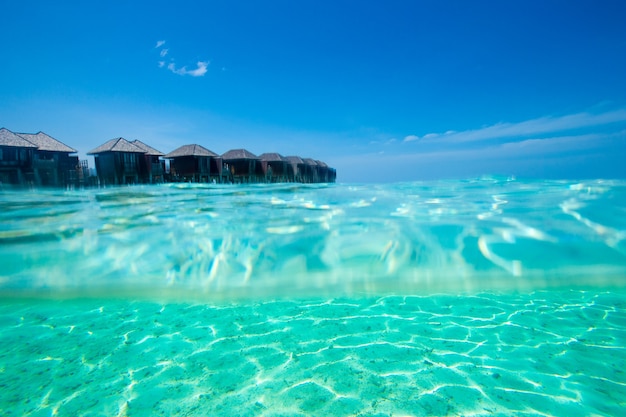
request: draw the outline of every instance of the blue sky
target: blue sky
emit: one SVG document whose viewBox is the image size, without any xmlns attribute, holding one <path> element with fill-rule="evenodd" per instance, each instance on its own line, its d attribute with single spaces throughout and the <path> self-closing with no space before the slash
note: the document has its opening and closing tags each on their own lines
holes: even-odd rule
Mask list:
<svg viewBox="0 0 626 417">
<path fill-rule="evenodd" d="M 550 178 L 626 178 L 626 1 L 614 1 L 262 1 L 239 2 L 223 1 L 60 1 L 0 0 L 3 18 L 0 27 L 0 126 L 18 132 L 44 132 L 79 150 L 80 156 L 115 136 L 141 140 L 166 153 L 184 144 L 198 143 L 218 153 L 242 146 L 257 154 L 271 151 L 320 159 L 337 168 L 339 182 L 405 181 L 438 178 L 465 178 L 486 175 Z"/>
</svg>

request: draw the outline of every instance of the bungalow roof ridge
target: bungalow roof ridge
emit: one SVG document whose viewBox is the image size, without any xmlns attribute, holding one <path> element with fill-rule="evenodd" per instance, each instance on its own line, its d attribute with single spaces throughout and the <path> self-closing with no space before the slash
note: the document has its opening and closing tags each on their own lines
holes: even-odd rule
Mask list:
<svg viewBox="0 0 626 417">
<path fill-rule="evenodd" d="M 201 156 L 217 158 L 219 155 L 212 151 L 200 145 L 196 144 L 186 144 L 188 145 L 183 145 L 173 151 L 168 153 L 164 157 L 168 159 L 179 157 L 188 156 Z"/>
<path fill-rule="evenodd" d="M 70 153 L 77 153 L 77 150 L 68 146 L 62 142 L 56 139 L 42 131 L 35 134 L 23 133 L 15 133 L 25 139 L 34 145 L 37 146 L 38 150 L 45 151 L 59 152 Z"/>
<path fill-rule="evenodd" d="M 17 134 L 3 127 L 4 128 L 0 128 L 0 146 L 14 147 L 31 148 L 37 148 L 37 146 L 31 142 Z"/>
<path fill-rule="evenodd" d="M 300 164 L 304 164 L 304 162 L 301 157 L 294 155 L 290 156 L 286 156 L 285 159 L 289 162 L 293 164 L 293 163 Z"/>
<path fill-rule="evenodd" d="M 147 155 L 156 156 L 164 156 L 165 154 L 158 150 L 150 146 L 139 140 L 136 139 L 131 142 L 130 143 L 135 145 L 142 149 Z"/>
<path fill-rule="evenodd" d="M 146 153 L 143 149 L 136 145 L 128 141 L 122 137 L 118 137 L 110 140 L 106 142 L 98 147 L 86 153 L 89 155 L 92 155 L 100 153 L 109 152 L 143 153 L 142 154 Z"/>
<path fill-rule="evenodd" d="M 242 148 L 232 149 L 222 154 L 222 158 L 225 160 L 248 159 L 260 159 L 256 155 L 251 152 L 247 150 Z"/>
<path fill-rule="evenodd" d="M 278 161 L 285 162 L 286 162 L 286 159 L 280 154 L 276 152 L 270 152 L 266 153 L 260 154 L 258 158 L 263 161 L 272 162 Z"/>
</svg>

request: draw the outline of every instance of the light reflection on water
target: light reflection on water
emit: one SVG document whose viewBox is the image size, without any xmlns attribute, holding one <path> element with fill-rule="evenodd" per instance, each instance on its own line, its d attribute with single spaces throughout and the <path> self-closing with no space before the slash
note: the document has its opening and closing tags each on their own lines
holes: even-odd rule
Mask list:
<svg viewBox="0 0 626 417">
<path fill-rule="evenodd" d="M 146 293 L 168 291 L 210 296 L 241 294 L 245 296 L 300 291 L 305 294 L 392 291 L 473 291 L 492 288 L 534 288 L 579 284 L 601 286 L 623 286 L 626 268 L 626 183 L 615 181 L 596 181 L 587 183 L 511 181 L 486 179 L 471 181 L 455 181 L 382 185 L 279 185 L 223 186 L 185 184 L 63 191 L 49 190 L 0 192 L 0 288 L 11 291 L 46 289 L 76 291 L 102 290 Z"/>
</svg>

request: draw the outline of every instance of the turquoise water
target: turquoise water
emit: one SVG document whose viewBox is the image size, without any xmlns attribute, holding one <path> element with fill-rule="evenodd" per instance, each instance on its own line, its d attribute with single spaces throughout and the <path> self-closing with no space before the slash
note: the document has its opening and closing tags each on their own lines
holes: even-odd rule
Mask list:
<svg viewBox="0 0 626 417">
<path fill-rule="evenodd" d="M 171 185 L 66 191 L 0 190 L 0 410 L 2 415 L 273 415 L 623 415 L 626 407 L 626 181 L 514 181 L 485 178 L 476 180 L 380 185 L 295 185 L 219 186 Z"/>
</svg>

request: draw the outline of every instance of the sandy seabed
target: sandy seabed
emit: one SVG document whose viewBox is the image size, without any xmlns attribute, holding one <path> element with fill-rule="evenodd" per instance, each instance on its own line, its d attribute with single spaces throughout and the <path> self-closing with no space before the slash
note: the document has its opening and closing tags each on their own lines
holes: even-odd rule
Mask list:
<svg viewBox="0 0 626 417">
<path fill-rule="evenodd" d="M 53 301 L 2 300 L 0 304 L 0 414 L 7 416 L 189 416 L 222 415 L 254 416 L 341 415 L 351 416 L 450 415 L 624 415 L 626 411 L 626 298 L 624 292 L 567 290 L 514 294 L 445 295 L 283 300 L 212 304 L 97 299 Z"/>
</svg>

